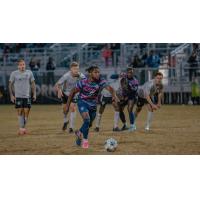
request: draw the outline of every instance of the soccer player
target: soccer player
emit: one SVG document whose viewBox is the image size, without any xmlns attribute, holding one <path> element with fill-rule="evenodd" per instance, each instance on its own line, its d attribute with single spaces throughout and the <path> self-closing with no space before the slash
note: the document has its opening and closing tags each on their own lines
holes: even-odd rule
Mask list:
<svg viewBox="0 0 200 200">
<path fill-rule="evenodd" d="M 84 74 L 80 73 L 79 70 L 79 64 L 76 62 L 72 62 L 70 66 L 70 71 L 63 75 L 58 81 L 55 86 L 57 90 L 59 99 L 62 99 L 62 104 L 64 117 L 64 121 L 62 129 L 64 132 L 67 128 L 68 123 L 70 123 L 69 132 L 69 133 L 73 133 L 74 129 L 75 120 L 76 116 L 76 97 L 74 97 L 70 105 L 70 120 L 67 120 L 66 104 L 67 104 L 68 97 L 70 93 L 70 92 L 75 86 L 78 80 L 85 78 Z"/>
<path fill-rule="evenodd" d="M 80 80 L 76 85 L 76 86 L 70 93 L 67 103 L 67 111 L 69 110 L 69 106 L 73 98 L 76 93 L 79 93 L 78 98 L 78 108 L 83 120 L 83 122 L 82 126 L 79 131 L 76 131 L 75 133 L 77 137 L 76 142 L 77 145 L 80 146 L 82 145 L 82 148 L 87 148 L 89 147 L 88 138 L 89 129 L 91 126 L 94 119 L 95 119 L 97 106 L 97 102 L 99 91 L 100 91 L 104 88 L 105 88 L 112 94 L 113 100 L 114 101 L 118 101 L 118 99 L 113 88 L 107 84 L 106 80 L 100 77 L 100 72 L 99 67 L 94 65 L 94 66 L 89 67 L 87 71 L 89 75 L 88 78 Z"/>
<path fill-rule="evenodd" d="M 134 75 L 134 69 L 132 68 L 127 68 L 126 73 L 122 75 L 120 82 L 120 86 L 118 90 L 117 91 L 117 96 L 119 97 L 120 101 L 120 102 L 116 104 L 114 101 L 115 113 L 116 114 L 118 110 L 121 121 L 122 121 L 123 124 L 122 131 L 124 130 L 128 130 L 131 132 L 135 131 L 136 129 L 135 123 L 135 118 L 133 110 L 134 105 L 136 104 L 137 98 L 137 92 L 139 84 L 139 83 L 135 76 Z M 127 127 L 126 120 L 124 112 L 125 105 L 127 108 L 129 116 L 130 124 L 130 128 Z M 120 131 L 120 129 L 118 127 L 118 121 L 119 117 L 115 117 L 116 122 L 115 120 L 113 131 Z"/>
<path fill-rule="evenodd" d="M 10 98 L 13 103 L 15 103 L 15 107 L 17 110 L 19 126 L 19 130 L 18 134 L 20 135 L 27 134 L 26 126 L 28 119 L 29 114 L 31 107 L 31 94 L 32 92 L 33 101 L 36 101 L 36 91 L 35 80 L 33 74 L 30 70 L 26 70 L 26 65 L 24 60 L 23 59 L 19 59 L 18 64 L 18 70 L 12 72 L 10 76 L 9 83 L 9 88 Z"/>
<path fill-rule="evenodd" d="M 153 116 L 153 112 L 161 108 L 161 103 L 163 95 L 163 85 L 162 83 L 163 75 L 161 72 L 157 72 L 155 75 L 154 79 L 151 80 L 145 83 L 143 86 L 139 87 L 138 92 L 138 99 L 137 106 L 135 114 L 135 117 L 137 117 L 145 103 L 147 103 L 148 112 L 147 116 L 147 120 L 145 128 L 146 131 L 149 131 Z"/>
<path fill-rule="evenodd" d="M 101 119 L 104 111 L 107 104 L 112 104 L 112 95 L 108 90 L 104 88 L 101 93 L 100 102 L 100 106 L 99 111 L 96 118 L 96 124 L 95 131 L 98 132 L 99 132 Z M 112 81 L 109 82 L 109 85 L 116 91 L 119 87 L 119 75 L 117 74 L 115 74 L 111 76 Z"/>
</svg>

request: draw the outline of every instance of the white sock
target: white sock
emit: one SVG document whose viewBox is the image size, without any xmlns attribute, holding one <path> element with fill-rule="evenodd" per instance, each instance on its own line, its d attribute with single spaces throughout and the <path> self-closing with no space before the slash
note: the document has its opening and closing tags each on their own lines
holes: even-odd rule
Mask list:
<svg viewBox="0 0 200 200">
<path fill-rule="evenodd" d="M 64 113 L 64 115 L 63 122 L 66 123 L 67 121 L 67 114 Z"/>
<path fill-rule="evenodd" d="M 18 115 L 18 120 L 19 126 L 20 128 L 24 128 L 24 117 L 20 115 L 19 117 Z"/>
<path fill-rule="evenodd" d="M 24 125 L 25 127 L 28 121 L 28 118 L 26 117 L 24 117 Z"/>
<path fill-rule="evenodd" d="M 153 112 L 148 111 L 147 118 L 146 127 L 150 127 L 152 120 L 153 116 Z"/>
<path fill-rule="evenodd" d="M 76 112 L 71 112 L 70 115 L 70 128 L 74 129 L 75 124 Z"/>
<path fill-rule="evenodd" d="M 116 112 L 115 110 L 114 117 L 114 128 L 117 128 L 118 127 L 119 117 L 119 112 Z"/>
<path fill-rule="evenodd" d="M 99 129 L 101 120 L 102 115 L 98 113 L 96 119 L 96 127 L 98 127 Z"/>
</svg>

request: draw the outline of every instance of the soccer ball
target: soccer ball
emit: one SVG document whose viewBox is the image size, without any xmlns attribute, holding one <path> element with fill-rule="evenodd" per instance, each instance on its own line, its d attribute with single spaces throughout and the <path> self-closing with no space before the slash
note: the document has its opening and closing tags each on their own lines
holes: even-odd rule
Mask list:
<svg viewBox="0 0 200 200">
<path fill-rule="evenodd" d="M 110 138 L 106 140 L 104 145 L 105 149 L 109 152 L 114 152 L 116 149 L 118 145 L 117 141 L 115 139 L 111 138 Z"/>
</svg>

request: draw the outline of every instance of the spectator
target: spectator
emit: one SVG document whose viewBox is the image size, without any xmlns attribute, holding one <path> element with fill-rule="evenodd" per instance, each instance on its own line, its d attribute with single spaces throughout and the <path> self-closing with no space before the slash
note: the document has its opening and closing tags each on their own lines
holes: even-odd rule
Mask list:
<svg viewBox="0 0 200 200">
<path fill-rule="evenodd" d="M 36 58 L 31 58 L 29 65 L 29 66 L 32 72 L 33 71 L 38 71 L 40 68 L 40 62 L 39 64 L 36 60 Z"/>
<path fill-rule="evenodd" d="M 189 66 L 189 81 L 192 81 L 192 78 L 195 77 L 196 77 L 197 67 L 198 67 L 197 54 L 195 50 L 193 50 L 192 54 L 189 58 L 188 60 Z"/>
<path fill-rule="evenodd" d="M 153 79 L 151 78 L 154 77 L 154 76 L 158 71 L 160 64 L 160 59 L 159 55 L 155 54 L 156 53 L 152 50 L 151 49 L 150 53 L 149 57 L 148 57 L 146 62 L 148 67 L 152 69 L 151 70 L 153 70 L 153 72 L 152 74 L 150 70 L 149 72 L 150 72 L 149 75 L 149 79 Z"/>
<path fill-rule="evenodd" d="M 36 58 L 34 57 L 32 58 L 31 59 L 29 63 L 29 66 L 31 70 L 33 73 L 35 80 L 36 83 L 39 83 L 39 78 L 38 77 L 39 73 L 38 72 L 40 68 L 40 60 L 36 60 Z"/>
<path fill-rule="evenodd" d="M 120 43 L 113 43 L 111 44 L 112 58 L 112 66 L 117 66 L 118 64 L 120 53 Z"/>
<path fill-rule="evenodd" d="M 102 54 L 103 57 L 105 61 L 105 66 L 108 67 L 109 65 L 109 60 L 112 56 L 112 50 L 106 46 L 107 47 L 104 47 Z"/>
<path fill-rule="evenodd" d="M 192 99 L 193 105 L 194 105 L 198 104 L 199 106 L 200 102 L 200 89 L 199 84 L 197 78 L 193 77 L 192 85 L 191 86 L 192 92 L 192 96 L 191 101 Z"/>
<path fill-rule="evenodd" d="M 133 59 L 133 60 L 130 65 L 130 67 L 134 68 L 138 68 L 142 67 L 142 62 L 138 55 L 136 54 Z"/>
<path fill-rule="evenodd" d="M 174 78 L 176 75 L 175 66 L 176 68 L 176 56 L 174 55 L 172 56 L 169 52 L 168 56 L 168 60 L 169 74 L 169 78 Z"/>
<path fill-rule="evenodd" d="M 49 57 L 49 59 L 46 66 L 47 74 L 47 84 L 55 84 L 54 77 L 54 71 L 56 67 L 56 65 L 52 57 Z"/>
</svg>

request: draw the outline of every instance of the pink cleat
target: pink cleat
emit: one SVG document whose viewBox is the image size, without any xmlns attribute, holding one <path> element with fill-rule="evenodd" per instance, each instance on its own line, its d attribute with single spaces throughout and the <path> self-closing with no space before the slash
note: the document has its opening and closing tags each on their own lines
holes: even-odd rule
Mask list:
<svg viewBox="0 0 200 200">
<path fill-rule="evenodd" d="M 24 128 L 24 134 L 28 134 L 29 132 L 28 133 L 27 129 Z"/>
<path fill-rule="evenodd" d="M 87 139 L 83 139 L 82 148 L 87 149 L 89 148 L 89 143 Z"/>
<path fill-rule="evenodd" d="M 18 135 L 24 135 L 25 133 L 25 128 L 20 128 L 18 132 Z"/>
</svg>

